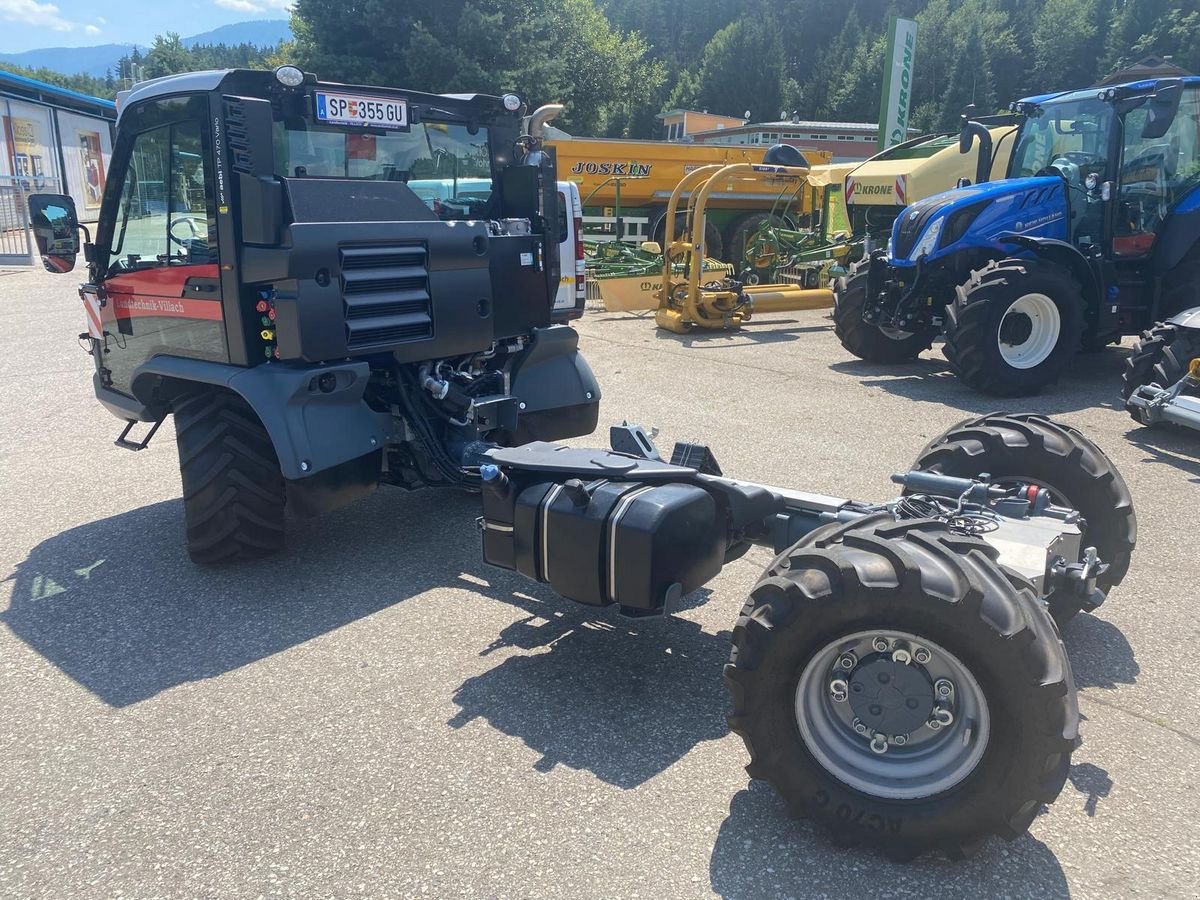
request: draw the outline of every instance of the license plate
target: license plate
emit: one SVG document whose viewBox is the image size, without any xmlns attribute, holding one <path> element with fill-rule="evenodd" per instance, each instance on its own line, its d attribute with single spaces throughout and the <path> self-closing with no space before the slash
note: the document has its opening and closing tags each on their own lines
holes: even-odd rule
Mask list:
<svg viewBox="0 0 1200 900">
<path fill-rule="evenodd" d="M 315 92 L 316 121 L 334 124 L 341 124 L 394 129 L 407 129 L 409 125 L 407 103 L 403 100 L 329 92 Z"/>
</svg>

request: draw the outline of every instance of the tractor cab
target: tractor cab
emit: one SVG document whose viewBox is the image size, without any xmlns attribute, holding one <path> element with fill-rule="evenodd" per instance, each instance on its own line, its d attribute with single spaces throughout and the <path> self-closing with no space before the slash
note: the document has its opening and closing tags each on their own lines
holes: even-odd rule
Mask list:
<svg viewBox="0 0 1200 900">
<path fill-rule="evenodd" d="M 1120 261 L 1148 257 L 1177 204 L 1200 184 L 1200 80 L 1166 80 L 1075 92 L 1041 102 L 1024 101 L 1017 106 L 1026 115 L 1010 166 L 1010 179 L 1055 174 L 1066 183 L 1070 239 L 1077 248 L 1098 246 L 1104 255 Z"/>
<path fill-rule="evenodd" d="M 1005 180 L 990 182 L 983 161 L 994 156 L 989 128 L 965 115 L 959 149 L 968 154 L 978 142 L 979 167 L 976 182 L 914 203 L 895 220 L 887 252 L 875 252 L 857 271 L 862 294 L 849 297 L 849 280 L 839 290 L 838 331 L 844 345 L 859 357 L 877 362 L 902 362 L 929 348 L 940 330 L 946 337 L 945 353 L 958 374 L 976 389 L 999 394 L 1030 394 L 1054 382 L 1080 346 L 1101 347 L 1200 302 L 1200 78 L 1175 76 L 1027 98 L 1012 105 L 1021 120 Z"/>
</svg>

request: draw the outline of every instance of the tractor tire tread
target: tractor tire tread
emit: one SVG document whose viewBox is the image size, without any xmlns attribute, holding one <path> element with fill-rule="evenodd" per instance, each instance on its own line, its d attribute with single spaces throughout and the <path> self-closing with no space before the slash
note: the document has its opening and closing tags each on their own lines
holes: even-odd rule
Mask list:
<svg viewBox="0 0 1200 900">
<path fill-rule="evenodd" d="M 209 564 L 259 558 L 281 550 L 284 542 L 285 485 L 270 437 L 252 409 L 241 397 L 229 391 L 215 390 L 188 397 L 178 402 L 174 408 L 187 532 L 187 550 L 194 563 Z"/>
<path fill-rule="evenodd" d="M 1043 804 L 1054 801 L 1065 784 L 1070 755 L 1077 745 L 1078 711 L 1070 668 L 1057 631 L 1029 584 L 1004 578 L 989 546 L 980 539 L 950 534 L 941 523 L 925 520 L 896 522 L 885 514 L 820 528 L 774 560 L 744 606 L 733 631 L 734 648 L 722 674 L 734 701 L 729 727 L 744 740 L 750 759 L 748 775 L 772 783 L 793 814 L 816 821 L 842 846 L 869 845 L 894 860 L 904 861 L 938 850 L 955 860 L 971 856 L 991 834 L 1012 840 L 1024 833 Z M 959 645 L 978 655 L 990 679 L 1003 671 L 1003 700 L 988 696 L 994 714 L 1020 733 L 989 749 L 973 775 L 941 795 L 909 801 L 886 801 L 859 793 L 838 782 L 809 755 L 790 711 L 795 681 L 779 675 L 805 663 L 804 653 L 865 618 L 877 615 L 903 631 L 902 615 L 916 616 L 931 639 L 959 633 Z M 937 622 L 937 635 L 929 635 L 930 622 Z"/>
</svg>

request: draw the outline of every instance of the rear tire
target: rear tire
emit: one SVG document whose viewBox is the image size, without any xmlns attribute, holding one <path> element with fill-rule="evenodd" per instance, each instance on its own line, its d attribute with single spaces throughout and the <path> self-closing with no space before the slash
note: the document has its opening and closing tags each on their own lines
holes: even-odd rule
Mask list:
<svg viewBox="0 0 1200 900">
<path fill-rule="evenodd" d="M 1049 489 L 1057 503 L 1078 510 L 1086 521 L 1084 546 L 1093 546 L 1109 568 L 1098 580 L 1098 587 L 1106 593 L 1121 583 L 1128 570 L 1137 538 L 1137 522 L 1130 492 L 1121 474 L 1098 446 L 1074 428 L 1041 416 L 1024 414 L 994 415 L 965 419 L 928 444 L 917 457 L 912 469 L 972 479 L 986 472 L 993 481 L 1032 481 Z M 1047 600 L 1051 613 L 1061 629 L 1082 609 L 1078 598 L 1051 595 Z"/>
<path fill-rule="evenodd" d="M 1080 287 L 1066 268 L 1040 259 L 1009 259 L 989 263 L 985 268 L 975 271 L 966 283 L 958 287 L 956 299 L 947 308 L 944 353 L 955 373 L 973 389 L 998 396 L 1020 396 L 1033 394 L 1055 383 L 1070 363 L 1080 346 L 1083 321 L 1083 299 Z"/>
<path fill-rule="evenodd" d="M 1169 324 L 1160 324 L 1143 333 L 1142 337 L 1135 345 L 1127 361 L 1122 383 L 1122 398 L 1127 401 L 1137 388 L 1153 383 L 1163 388 L 1168 388 L 1179 382 L 1187 372 L 1191 360 L 1200 356 L 1200 331 Z M 1131 416 L 1140 424 L 1144 424 L 1135 411 L 1130 409 Z"/>
<path fill-rule="evenodd" d="M 897 364 L 911 361 L 931 347 L 937 331 L 930 329 L 914 332 L 886 331 L 865 321 L 863 315 L 867 299 L 867 261 L 856 264 L 849 274 L 838 281 L 833 315 L 836 335 L 846 350 L 864 361 L 880 364 Z"/>
<path fill-rule="evenodd" d="M 260 558 L 276 552 L 284 546 L 285 484 L 271 439 L 256 414 L 241 397 L 228 391 L 216 390 L 188 397 L 175 406 L 176 437 L 181 469 L 189 557 L 200 565 Z"/>
<path fill-rule="evenodd" d="M 1065 651 L 1046 610 L 1025 581 L 1007 576 L 995 561 L 998 552 L 979 539 L 951 533 L 943 524 L 927 520 L 898 522 L 887 514 L 820 528 L 776 559 L 756 586 L 734 629 L 732 655 L 723 672 L 735 706 L 729 723 L 750 751 L 749 776 L 771 782 L 793 813 L 824 826 L 839 844 L 865 844 L 901 861 L 938 849 L 953 858 L 966 857 L 992 834 L 1013 840 L 1025 832 L 1043 804 L 1053 802 L 1063 787 L 1077 739 L 1078 715 L 1074 685 Z M 893 734 L 882 739 L 888 749 L 871 753 L 870 743 L 881 736 L 857 731 L 863 698 L 887 703 L 885 694 L 864 694 L 885 671 L 912 713 L 889 708 L 884 719 L 906 735 L 902 746 Z M 872 640 L 896 634 L 915 639 L 907 647 L 933 650 L 927 665 L 895 663 L 870 649 Z M 949 701 L 934 693 L 938 665 L 958 664 Z M 926 706 L 952 711 L 954 721 L 935 730 L 925 723 Z M 830 678 L 846 678 L 848 702 L 836 698 Z M 847 674 L 837 674 L 846 647 L 858 648 Z"/>
</svg>

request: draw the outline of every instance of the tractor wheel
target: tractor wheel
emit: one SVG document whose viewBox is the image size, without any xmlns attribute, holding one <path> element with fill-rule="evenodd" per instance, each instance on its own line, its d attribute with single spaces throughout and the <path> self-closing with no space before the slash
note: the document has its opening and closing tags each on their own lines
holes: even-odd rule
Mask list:
<svg viewBox="0 0 1200 900">
<path fill-rule="evenodd" d="M 835 333 L 846 350 L 865 361 L 880 364 L 895 364 L 911 361 L 931 347 L 937 330 L 932 329 L 910 332 L 876 326 L 865 321 L 863 315 L 867 299 L 867 262 L 857 264 L 846 277 L 838 279 L 834 312 Z"/>
<path fill-rule="evenodd" d="M 740 219 L 733 228 L 728 231 L 725 244 L 729 252 L 729 259 L 735 266 L 742 267 L 750 266 L 749 262 L 744 259 L 747 246 L 751 243 L 761 226 L 773 218 L 769 213 L 752 213 Z M 782 225 L 778 216 L 773 217 L 777 225 Z"/>
<path fill-rule="evenodd" d="M 196 563 L 208 564 L 260 558 L 282 549 L 284 542 L 285 484 L 271 439 L 256 414 L 241 397 L 228 391 L 218 390 L 190 396 L 175 406 L 176 437 L 181 469 L 189 557 Z"/>
<path fill-rule="evenodd" d="M 1200 331 L 1169 324 L 1160 324 L 1143 333 L 1142 337 L 1135 345 L 1127 361 L 1122 384 L 1122 396 L 1126 401 L 1138 387 L 1154 383 L 1166 389 L 1179 382 L 1187 372 L 1191 359 L 1200 358 Z"/>
<path fill-rule="evenodd" d="M 1186 310 L 1200 305 L 1200 259 L 1181 264 L 1167 273 L 1164 279 L 1160 315 L 1164 319 L 1170 318 Z"/>
<path fill-rule="evenodd" d="M 1056 504 L 1078 510 L 1085 520 L 1084 546 L 1093 546 L 1109 568 L 1098 580 L 1098 587 L 1106 593 L 1121 582 L 1126 575 L 1137 538 L 1136 517 L 1130 492 L 1121 474 L 1098 446 L 1072 427 L 1041 416 L 998 414 L 964 420 L 928 444 L 919 454 L 912 469 L 971 479 L 986 473 L 991 481 L 1032 483 L 1049 489 Z M 1048 597 L 1049 611 L 1062 629 L 1082 608 L 1077 597 Z"/>
<path fill-rule="evenodd" d="M 1062 789 L 1077 740 L 1078 713 L 1075 690 L 1065 650 L 1044 607 L 1026 581 L 1006 574 L 996 562 L 997 551 L 980 539 L 954 533 L 932 520 L 898 522 L 886 514 L 819 528 L 775 560 L 758 582 L 733 631 L 733 654 L 723 673 L 735 705 L 729 725 L 748 745 L 750 777 L 767 780 L 783 795 L 791 812 L 825 826 L 839 843 L 869 845 L 900 861 L 937 849 L 956 859 L 970 854 L 991 834 L 1014 840 L 1026 831 L 1043 804 L 1052 802 Z"/>
<path fill-rule="evenodd" d="M 1015 396 L 1032 394 L 1056 382 L 1079 349 L 1083 322 L 1083 298 L 1079 285 L 1064 267 L 1038 259 L 1009 259 L 990 263 L 985 268 L 975 271 L 966 283 L 958 287 L 956 300 L 947 307 L 945 355 L 956 374 L 973 389 L 994 395 Z"/>
</svg>

